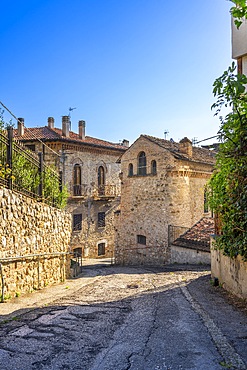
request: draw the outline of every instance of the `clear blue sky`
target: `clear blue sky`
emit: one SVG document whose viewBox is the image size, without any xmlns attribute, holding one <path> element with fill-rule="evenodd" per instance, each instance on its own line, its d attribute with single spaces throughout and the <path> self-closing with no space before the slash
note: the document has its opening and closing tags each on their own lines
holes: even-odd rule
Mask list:
<svg viewBox="0 0 247 370">
<path fill-rule="evenodd" d="M 1 20 L 0 25 L 0 43 L 1 47 L 0 70 L 0 99 L 16 116 L 25 118 L 25 124 L 29 127 L 47 125 L 47 116 L 54 116 L 56 127 L 61 127 L 61 116 L 69 114 L 69 107 L 77 107 L 71 114 L 73 131 L 77 131 L 78 120 L 82 119 L 86 121 L 86 134 L 92 136 L 115 142 L 125 138 L 132 142 L 142 133 L 164 138 L 164 130 L 170 131 L 168 137 L 177 140 L 187 136 L 191 139 L 196 136 L 199 140 L 217 134 L 219 123 L 210 108 L 214 100 L 212 93 L 213 80 L 221 75 L 231 62 L 230 2 L 226 0 L 54 0 L 1 0 L 0 7 Z M 9 115 L 5 113 L 5 119 L 9 120 Z"/>
</svg>

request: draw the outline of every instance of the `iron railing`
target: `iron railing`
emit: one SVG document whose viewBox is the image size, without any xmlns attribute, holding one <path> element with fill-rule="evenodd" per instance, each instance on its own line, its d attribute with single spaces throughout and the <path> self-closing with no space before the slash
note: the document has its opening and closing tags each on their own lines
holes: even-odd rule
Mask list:
<svg viewBox="0 0 247 370">
<path fill-rule="evenodd" d="M 189 230 L 189 228 L 188 227 L 176 226 L 172 225 L 168 225 L 168 244 L 169 246 L 179 237 Z"/>
<path fill-rule="evenodd" d="M 71 195 L 75 197 L 102 197 L 116 197 L 117 193 L 116 189 L 116 185 L 105 185 L 95 186 L 91 188 L 90 189 L 88 185 L 84 184 L 78 185 L 80 184 L 76 184 L 71 186 Z"/>
<path fill-rule="evenodd" d="M 8 189 L 17 191 L 32 198 L 42 201 L 53 206 L 59 206 L 59 194 L 62 189 L 60 178 L 58 173 L 44 163 L 43 158 L 43 153 L 36 154 L 24 147 L 25 146 L 13 138 L 13 128 L 9 127 L 7 131 L 0 131 L 0 184 L 8 188 Z"/>
</svg>

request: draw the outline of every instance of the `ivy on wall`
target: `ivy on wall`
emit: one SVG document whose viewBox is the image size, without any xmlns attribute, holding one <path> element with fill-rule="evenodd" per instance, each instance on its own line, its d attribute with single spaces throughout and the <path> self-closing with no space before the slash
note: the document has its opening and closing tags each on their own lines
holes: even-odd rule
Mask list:
<svg viewBox="0 0 247 370">
<path fill-rule="evenodd" d="M 231 257 L 235 257 L 239 254 L 247 260 L 247 94 L 245 88 L 247 81 L 247 76 L 240 74 L 236 74 L 236 67 L 234 63 L 214 83 L 213 93 L 218 99 L 211 108 L 216 109 L 216 116 L 222 112 L 222 108 L 226 109 L 230 107 L 230 112 L 224 116 L 220 116 L 220 127 L 219 134 L 221 141 L 219 152 L 217 156 L 216 169 L 209 183 L 209 204 L 219 217 L 221 222 L 221 235 L 216 238 L 216 246 L 224 251 L 224 253 Z"/>
</svg>

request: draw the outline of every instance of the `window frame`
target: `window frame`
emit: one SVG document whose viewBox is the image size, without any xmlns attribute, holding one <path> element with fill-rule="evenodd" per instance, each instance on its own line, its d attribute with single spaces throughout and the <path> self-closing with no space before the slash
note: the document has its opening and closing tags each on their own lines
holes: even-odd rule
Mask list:
<svg viewBox="0 0 247 370">
<path fill-rule="evenodd" d="M 147 175 L 147 162 L 146 153 L 143 151 L 141 151 L 138 155 L 138 160 L 137 173 L 139 176 L 143 176 Z"/>
<path fill-rule="evenodd" d="M 106 254 L 105 252 L 106 248 L 106 243 L 104 242 L 102 242 L 97 245 L 98 249 L 98 256 L 102 256 Z M 101 250 L 102 247 L 102 252 Z"/>
<path fill-rule="evenodd" d="M 77 231 L 81 231 L 82 229 L 82 213 L 78 214 L 73 214 L 73 225 L 72 230 L 76 232 Z"/>
<path fill-rule="evenodd" d="M 98 213 L 97 217 L 98 215 L 97 224 L 98 228 L 102 228 L 106 226 L 106 212 L 98 212 Z"/>
<path fill-rule="evenodd" d="M 145 235 L 137 234 L 137 243 L 143 245 L 147 245 L 146 242 L 146 236 Z"/>
</svg>

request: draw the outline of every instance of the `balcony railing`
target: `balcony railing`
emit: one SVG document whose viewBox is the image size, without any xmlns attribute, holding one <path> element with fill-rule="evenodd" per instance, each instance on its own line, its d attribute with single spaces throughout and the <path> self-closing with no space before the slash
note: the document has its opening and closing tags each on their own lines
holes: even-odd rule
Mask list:
<svg viewBox="0 0 247 370">
<path fill-rule="evenodd" d="M 71 195 L 74 197 L 92 197 L 96 198 L 107 197 L 116 197 L 117 193 L 116 189 L 116 185 L 105 185 L 95 186 L 91 187 L 85 184 L 81 184 L 83 185 L 72 185 L 71 191 Z"/>
</svg>

